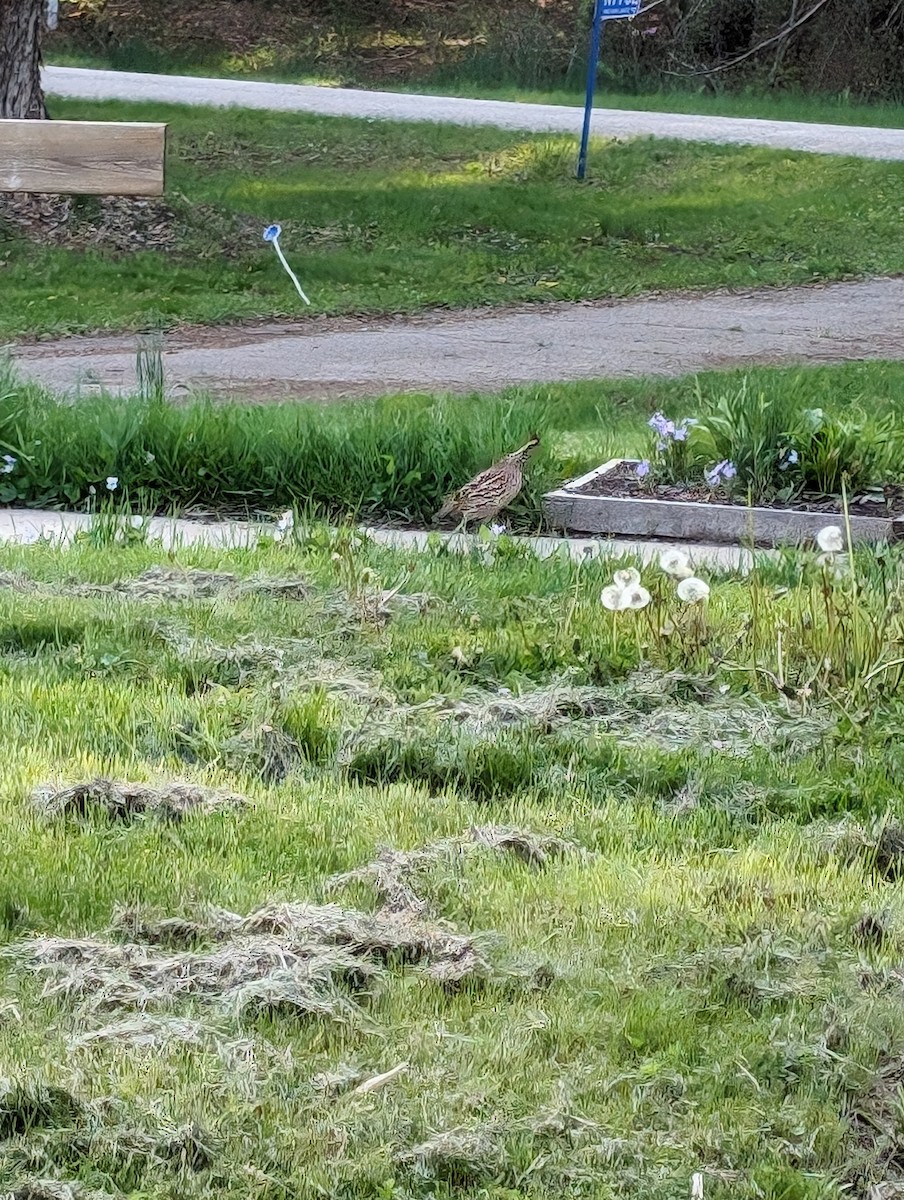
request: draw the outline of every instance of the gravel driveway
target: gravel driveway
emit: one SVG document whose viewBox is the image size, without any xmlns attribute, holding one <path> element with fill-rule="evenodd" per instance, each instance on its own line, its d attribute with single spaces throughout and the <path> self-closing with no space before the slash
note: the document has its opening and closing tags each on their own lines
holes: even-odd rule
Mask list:
<svg viewBox="0 0 904 1200">
<path fill-rule="evenodd" d="M 203 106 L 229 106 L 391 120 L 442 122 L 466 125 L 491 125 L 514 130 L 580 133 L 583 110 L 571 107 L 390 93 L 344 88 L 268 83 L 57 67 L 46 67 L 43 76 L 46 90 L 53 95 L 82 99 L 108 99 L 164 102 Z M 746 144 L 879 159 L 904 160 L 904 130 L 605 109 L 594 110 L 592 130 L 598 136 L 650 136 L 727 144 Z"/>
<path fill-rule="evenodd" d="M 320 318 L 293 325 L 277 324 L 177 331 L 164 337 L 166 379 L 174 397 L 193 388 L 250 399 L 361 397 L 397 391 L 494 391 L 511 384 L 647 375 L 671 376 L 701 370 L 758 363 L 826 363 L 855 360 L 904 358 L 904 279 L 878 279 L 861 282 L 736 294 L 681 295 L 584 305 L 559 304 L 504 311 L 483 311 L 368 320 Z M 135 336 L 117 335 L 66 339 L 13 348 L 19 371 L 58 390 L 102 388 L 127 391 L 134 387 Z"/>
</svg>

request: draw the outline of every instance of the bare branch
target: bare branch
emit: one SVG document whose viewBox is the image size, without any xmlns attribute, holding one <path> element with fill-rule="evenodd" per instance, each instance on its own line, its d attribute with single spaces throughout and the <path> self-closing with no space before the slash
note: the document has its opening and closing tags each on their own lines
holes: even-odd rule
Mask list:
<svg viewBox="0 0 904 1200">
<path fill-rule="evenodd" d="M 713 67 L 687 72 L 665 72 L 668 74 L 685 77 L 698 76 L 706 76 L 729 70 L 773 45 L 786 39 L 799 28 L 812 19 L 820 9 L 824 7 L 828 0 L 819 0 L 801 17 L 791 20 L 776 34 L 764 40 L 747 51 L 726 63 Z"/>
</svg>

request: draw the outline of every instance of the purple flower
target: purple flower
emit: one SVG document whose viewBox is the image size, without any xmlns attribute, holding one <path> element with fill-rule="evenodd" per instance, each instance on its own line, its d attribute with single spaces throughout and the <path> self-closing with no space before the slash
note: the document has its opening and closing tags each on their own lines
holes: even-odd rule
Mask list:
<svg viewBox="0 0 904 1200">
<path fill-rule="evenodd" d="M 675 423 L 666 418 L 663 413 L 657 412 L 648 420 L 648 425 L 653 431 L 659 435 L 660 439 L 668 439 L 674 437 L 675 433 Z"/>
<path fill-rule="evenodd" d="M 643 460 L 636 465 L 635 472 L 638 479 L 642 479 L 648 476 L 651 470 L 651 463 L 647 460 Z"/>
<path fill-rule="evenodd" d="M 712 488 L 716 488 L 736 477 L 737 470 L 734 464 L 729 460 L 723 460 L 714 467 L 704 470 L 704 478 L 708 486 Z"/>
</svg>

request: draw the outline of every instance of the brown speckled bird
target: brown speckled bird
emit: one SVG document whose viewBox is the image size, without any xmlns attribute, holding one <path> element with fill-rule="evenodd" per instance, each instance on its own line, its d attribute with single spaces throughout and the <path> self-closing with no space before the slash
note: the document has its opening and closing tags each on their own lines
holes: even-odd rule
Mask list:
<svg viewBox="0 0 904 1200">
<path fill-rule="evenodd" d="M 498 516 L 519 494 L 523 485 L 523 469 L 528 455 L 541 441 L 535 434 L 524 446 L 503 458 L 476 476 L 469 482 L 446 498 L 442 506 L 435 515 L 434 520 L 439 521 L 450 516 L 458 517 L 461 525 L 466 527 L 470 523 L 490 520 Z"/>
</svg>

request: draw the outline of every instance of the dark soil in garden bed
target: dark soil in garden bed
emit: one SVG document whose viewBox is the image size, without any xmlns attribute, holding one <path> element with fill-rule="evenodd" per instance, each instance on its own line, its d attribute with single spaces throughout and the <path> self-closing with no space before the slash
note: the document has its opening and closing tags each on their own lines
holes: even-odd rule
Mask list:
<svg viewBox="0 0 904 1200">
<path fill-rule="evenodd" d="M 721 491 L 715 493 L 702 484 L 651 484 L 636 477 L 633 464 L 623 464 L 607 472 L 599 475 L 579 489 L 575 489 L 575 494 L 612 498 L 639 499 L 747 507 L 747 497 L 739 491 L 732 497 Z M 866 495 L 857 493 L 849 500 L 848 511 L 853 516 L 884 518 L 896 518 L 904 514 L 904 487 L 895 486 Z M 790 500 L 758 501 L 754 506 L 760 508 L 817 513 L 840 516 L 843 512 L 842 498 L 838 496 L 811 494 L 804 494 Z"/>
</svg>

